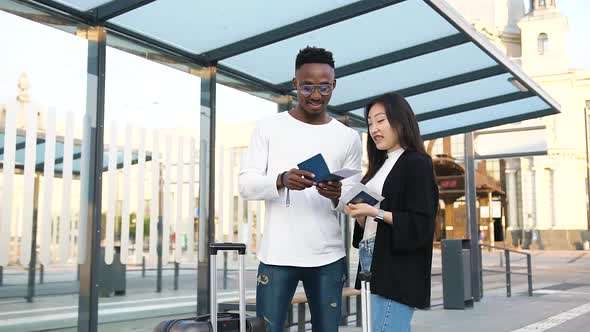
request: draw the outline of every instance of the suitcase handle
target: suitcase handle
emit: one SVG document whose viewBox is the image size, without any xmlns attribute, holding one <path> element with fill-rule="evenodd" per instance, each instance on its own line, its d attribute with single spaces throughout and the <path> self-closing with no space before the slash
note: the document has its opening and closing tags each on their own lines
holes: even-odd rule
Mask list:
<svg viewBox="0 0 590 332">
<path fill-rule="evenodd" d="M 359 278 L 361 281 L 361 296 L 362 316 L 363 322 L 362 326 L 363 328 L 363 332 L 372 332 L 371 319 L 371 298 L 370 283 L 372 275 L 370 271 L 361 271 L 359 274 Z"/>
<path fill-rule="evenodd" d="M 370 271 L 361 271 L 359 274 L 359 279 L 362 281 L 370 282 L 372 276 Z"/>
<path fill-rule="evenodd" d="M 238 251 L 239 255 L 245 255 L 246 253 L 246 245 L 242 243 L 211 243 L 209 246 L 210 251 L 210 255 L 217 255 L 218 251 Z"/>
<path fill-rule="evenodd" d="M 240 324 L 239 326 L 240 332 L 246 332 L 246 306 L 244 277 L 246 245 L 242 243 L 210 243 L 209 246 L 211 270 L 210 269 L 211 291 L 210 307 L 211 315 L 211 324 L 214 332 L 218 331 L 217 327 L 218 319 L 217 321 L 218 308 L 217 297 L 216 293 L 217 289 L 217 277 L 216 260 L 218 251 L 238 251 L 239 255 L 239 305 L 239 316 Z"/>
</svg>

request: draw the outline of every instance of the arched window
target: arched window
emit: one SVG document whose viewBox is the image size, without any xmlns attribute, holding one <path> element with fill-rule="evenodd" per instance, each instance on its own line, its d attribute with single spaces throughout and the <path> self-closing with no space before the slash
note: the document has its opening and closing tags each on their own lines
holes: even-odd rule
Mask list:
<svg viewBox="0 0 590 332">
<path fill-rule="evenodd" d="M 538 37 L 538 53 L 542 55 L 546 53 L 548 49 L 548 37 L 546 33 L 540 33 Z"/>
</svg>

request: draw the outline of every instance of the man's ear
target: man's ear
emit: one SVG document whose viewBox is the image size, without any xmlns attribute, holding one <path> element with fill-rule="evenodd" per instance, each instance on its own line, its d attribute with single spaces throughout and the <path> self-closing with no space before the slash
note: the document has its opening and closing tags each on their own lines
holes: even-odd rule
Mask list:
<svg viewBox="0 0 590 332">
<path fill-rule="evenodd" d="M 297 90 L 297 80 L 298 79 L 294 78 L 292 80 L 292 86 L 294 90 Z"/>
<path fill-rule="evenodd" d="M 333 83 L 333 89 L 336 88 L 336 80 L 334 80 Z"/>
</svg>

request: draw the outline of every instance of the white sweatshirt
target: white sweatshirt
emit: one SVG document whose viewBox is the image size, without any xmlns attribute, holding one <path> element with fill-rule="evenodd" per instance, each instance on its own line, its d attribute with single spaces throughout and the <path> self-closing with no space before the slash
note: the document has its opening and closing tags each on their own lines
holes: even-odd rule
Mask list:
<svg viewBox="0 0 590 332">
<path fill-rule="evenodd" d="M 320 195 L 315 187 L 300 191 L 290 190 L 290 206 L 286 207 L 286 189 L 276 190 L 276 180 L 278 175 L 293 168 L 297 168 L 297 164 L 317 154 L 322 153 L 331 172 L 344 168 L 360 170 L 362 153 L 359 133 L 333 119 L 324 125 L 311 125 L 295 119 L 286 111 L 259 121 L 253 133 L 246 157 L 241 167 L 239 178 L 239 193 L 245 200 L 265 200 L 265 222 L 262 242 L 258 249 L 258 257 L 261 262 L 271 265 L 306 267 L 315 267 L 330 264 L 345 256 L 340 227 L 332 201 Z M 352 185 L 360 180 L 360 174 L 343 181 L 342 193 Z M 342 201 L 336 209 L 343 209 Z"/>
</svg>

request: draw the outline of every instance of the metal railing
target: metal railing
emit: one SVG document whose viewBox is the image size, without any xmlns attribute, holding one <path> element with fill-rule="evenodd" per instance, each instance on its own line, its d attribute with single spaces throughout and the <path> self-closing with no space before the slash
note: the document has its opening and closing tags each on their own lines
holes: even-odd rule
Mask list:
<svg viewBox="0 0 590 332">
<path fill-rule="evenodd" d="M 531 254 L 527 252 L 501 247 L 485 244 L 480 243 L 480 247 L 484 247 L 492 249 L 502 250 L 504 251 L 505 265 L 505 271 L 499 271 L 486 269 L 487 272 L 505 273 L 506 277 L 506 291 L 507 297 L 511 297 L 512 293 L 512 286 L 511 275 L 526 275 L 528 284 L 528 296 L 533 296 L 532 271 L 532 265 Z M 527 272 L 520 272 L 512 271 L 511 266 L 510 253 L 520 254 L 526 256 L 527 266 Z"/>
</svg>

